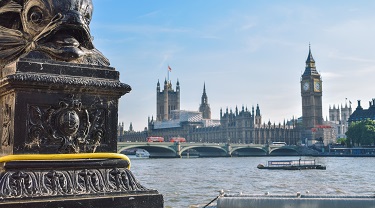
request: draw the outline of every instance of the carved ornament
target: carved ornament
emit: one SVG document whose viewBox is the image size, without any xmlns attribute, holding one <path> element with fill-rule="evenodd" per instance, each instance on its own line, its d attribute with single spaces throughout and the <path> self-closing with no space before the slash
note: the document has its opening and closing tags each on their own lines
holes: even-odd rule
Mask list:
<svg viewBox="0 0 375 208">
<path fill-rule="evenodd" d="M 48 148 L 48 146 L 59 146 L 57 151 L 60 153 L 70 153 L 95 152 L 97 147 L 101 145 L 102 139 L 105 135 L 105 129 L 106 111 L 102 104 L 99 100 L 88 107 L 84 106 L 80 100 L 70 95 L 69 97 L 52 106 L 47 106 L 29 105 L 28 112 L 28 131 L 29 143 L 26 144 L 26 148 Z"/>
</svg>

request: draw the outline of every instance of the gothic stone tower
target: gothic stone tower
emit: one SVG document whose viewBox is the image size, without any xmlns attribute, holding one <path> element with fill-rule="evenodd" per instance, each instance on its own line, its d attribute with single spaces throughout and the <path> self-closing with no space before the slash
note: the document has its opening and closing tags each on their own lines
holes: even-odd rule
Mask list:
<svg viewBox="0 0 375 208">
<path fill-rule="evenodd" d="M 160 84 L 158 80 L 157 87 L 157 93 L 156 91 L 157 97 L 157 116 L 156 120 L 158 121 L 169 120 L 171 117 L 171 111 L 174 110 L 180 110 L 180 87 L 179 82 L 178 80 L 176 84 L 176 88 L 175 92 L 172 88 L 172 85 L 170 81 L 165 80 L 164 84 L 164 88 L 163 91 L 160 91 Z"/>
<path fill-rule="evenodd" d="M 260 111 L 259 105 L 257 103 L 255 118 L 255 126 L 256 128 L 260 128 L 262 124 L 262 117 Z M 254 106 L 253 108 L 253 116 L 254 114 Z"/>
<path fill-rule="evenodd" d="M 337 109 L 335 105 L 333 105 L 332 109 L 330 105 L 329 110 L 329 119 L 330 121 L 335 123 L 338 124 L 339 124 L 341 120 L 340 117 L 340 109 L 338 105 Z"/>
<path fill-rule="evenodd" d="M 331 107 L 330 105 L 329 109 L 329 118 L 331 122 L 335 124 L 337 135 L 338 138 L 346 138 L 345 132 L 347 131 L 348 127 L 348 120 L 350 116 L 352 113 L 351 103 L 349 101 L 349 106 L 346 102 L 344 107 L 341 103 L 341 109 L 338 104 L 337 108 L 334 104 L 332 108 Z"/>
<path fill-rule="evenodd" d="M 301 86 L 302 106 L 302 114 L 303 126 L 305 130 L 311 131 L 318 125 L 323 125 L 322 106 L 322 82 L 320 74 L 316 71 L 315 61 L 312 55 L 310 45 L 309 47 L 309 53 L 306 61 L 306 65 L 305 70 L 301 78 L 301 83 L 300 81 Z M 306 135 L 306 138 L 312 139 L 312 135 Z"/>
<path fill-rule="evenodd" d="M 206 92 L 205 85 L 204 83 L 203 93 L 201 99 L 201 103 L 199 108 L 199 112 L 203 113 L 202 114 L 202 118 L 205 119 L 211 119 L 211 111 L 210 107 L 208 103 L 208 98 Z"/>
</svg>

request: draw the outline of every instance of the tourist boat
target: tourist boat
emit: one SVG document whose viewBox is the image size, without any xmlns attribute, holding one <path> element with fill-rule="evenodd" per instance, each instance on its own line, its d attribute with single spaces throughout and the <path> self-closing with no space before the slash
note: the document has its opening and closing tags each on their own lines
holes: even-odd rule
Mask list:
<svg viewBox="0 0 375 208">
<path fill-rule="evenodd" d="M 304 160 L 298 159 L 300 160 L 285 160 L 269 161 L 267 162 L 267 166 L 260 164 L 256 167 L 259 169 L 270 169 L 289 170 L 295 170 L 312 169 L 316 169 L 325 170 L 326 168 L 326 166 L 316 164 L 315 161 L 316 160 Z"/>
</svg>

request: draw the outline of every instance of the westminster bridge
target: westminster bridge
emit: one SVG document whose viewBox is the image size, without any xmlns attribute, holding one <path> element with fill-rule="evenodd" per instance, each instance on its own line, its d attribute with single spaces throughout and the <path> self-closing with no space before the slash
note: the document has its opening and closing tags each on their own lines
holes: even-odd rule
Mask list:
<svg viewBox="0 0 375 208">
<path fill-rule="evenodd" d="M 202 143 L 158 142 L 118 142 L 117 147 L 118 153 L 131 149 L 137 148 L 146 150 L 150 154 L 149 158 L 176 158 L 181 157 L 184 155 L 194 154 L 195 156 L 202 157 L 227 157 L 236 156 L 240 157 L 253 156 L 274 156 L 278 155 L 281 156 L 297 155 L 301 155 L 301 147 L 295 146 L 267 145 L 256 144 L 218 143 Z"/>
</svg>

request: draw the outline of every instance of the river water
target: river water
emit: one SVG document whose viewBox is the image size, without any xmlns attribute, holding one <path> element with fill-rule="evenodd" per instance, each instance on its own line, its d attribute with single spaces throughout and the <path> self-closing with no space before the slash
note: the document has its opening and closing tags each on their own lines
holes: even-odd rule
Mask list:
<svg viewBox="0 0 375 208">
<path fill-rule="evenodd" d="M 231 158 L 190 158 L 168 159 L 145 159 L 131 158 L 132 167 L 131 170 L 142 185 L 148 188 L 158 190 L 164 197 L 166 208 L 186 208 L 193 204 L 206 204 L 218 195 L 218 191 L 222 189 L 227 193 L 235 194 L 241 192 L 245 194 L 261 194 L 268 192 L 271 194 L 295 194 L 299 191 L 301 194 L 322 195 L 373 195 L 375 191 L 375 181 L 374 177 L 375 163 L 375 157 L 304 157 L 300 159 L 315 159 L 318 164 L 327 166 L 327 170 L 265 170 L 257 169 L 257 165 L 261 163 L 265 164 L 269 160 L 274 160 L 299 159 L 299 157 L 233 157 Z"/>
</svg>

